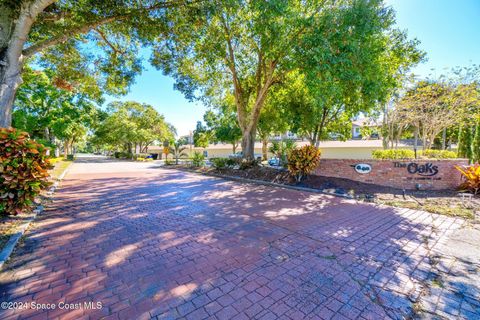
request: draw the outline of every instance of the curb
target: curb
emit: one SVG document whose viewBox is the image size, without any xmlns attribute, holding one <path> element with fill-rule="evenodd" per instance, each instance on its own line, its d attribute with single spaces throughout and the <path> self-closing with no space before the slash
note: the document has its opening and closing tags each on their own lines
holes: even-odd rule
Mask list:
<svg viewBox="0 0 480 320">
<path fill-rule="evenodd" d="M 228 180 L 236 181 L 246 183 L 253 183 L 253 184 L 269 186 L 299 191 L 303 191 L 313 193 L 324 194 L 343 198 L 352 200 L 356 200 L 355 198 L 347 194 L 343 194 L 332 192 L 326 192 L 322 190 L 318 189 L 288 185 L 271 182 L 261 180 L 244 178 L 211 173 L 200 172 L 191 170 L 183 170 L 184 171 L 190 172 L 207 176 L 215 177 L 223 179 Z M 181 170 L 183 169 L 175 169 L 177 170 Z"/>
<path fill-rule="evenodd" d="M 4 266 L 10 257 L 17 244 L 26 231 L 30 225 L 35 219 L 45 208 L 40 203 L 33 211 L 32 216 L 25 222 L 20 226 L 18 232 L 11 236 L 6 244 L 0 253 L 0 270 L 2 270 Z M 64 177 L 69 169 L 68 166 L 57 179 L 46 193 L 46 198 L 52 196 L 58 187 L 59 183 Z"/>
</svg>

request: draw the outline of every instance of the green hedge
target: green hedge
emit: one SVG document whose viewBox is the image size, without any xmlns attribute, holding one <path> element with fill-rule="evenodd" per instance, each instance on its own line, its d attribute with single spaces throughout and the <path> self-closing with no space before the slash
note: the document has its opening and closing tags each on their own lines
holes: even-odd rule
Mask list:
<svg viewBox="0 0 480 320">
<path fill-rule="evenodd" d="M 415 158 L 415 154 L 413 150 L 405 149 L 390 149 L 386 150 L 373 150 L 372 155 L 373 159 L 397 159 L 395 160 L 402 159 L 413 159 Z"/>
<path fill-rule="evenodd" d="M 419 154 L 428 158 L 443 159 L 453 159 L 458 158 L 457 153 L 452 151 L 446 150 L 434 150 L 430 149 L 430 150 L 421 151 Z"/>
<path fill-rule="evenodd" d="M 210 162 L 211 162 L 213 167 L 217 169 L 221 169 L 234 167 L 236 165 L 240 164 L 241 160 L 240 162 L 241 159 L 221 158 L 210 158 Z"/>
<path fill-rule="evenodd" d="M 415 155 L 414 151 L 409 149 L 389 149 L 387 150 L 376 150 L 372 152 L 373 159 L 391 159 L 395 160 L 406 159 L 414 159 Z M 435 150 L 429 149 L 431 150 L 418 151 L 417 155 L 419 158 L 440 159 L 453 159 L 457 158 L 457 154 L 455 152 L 447 150 Z"/>
<path fill-rule="evenodd" d="M 114 155 L 115 158 L 120 159 L 131 159 L 133 158 L 133 154 L 128 152 L 115 152 Z"/>
</svg>

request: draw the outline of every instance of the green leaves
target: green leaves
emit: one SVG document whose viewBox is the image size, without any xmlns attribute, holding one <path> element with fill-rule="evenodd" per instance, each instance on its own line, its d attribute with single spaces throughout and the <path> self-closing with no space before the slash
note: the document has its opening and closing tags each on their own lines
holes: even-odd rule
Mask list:
<svg viewBox="0 0 480 320">
<path fill-rule="evenodd" d="M 183 92 L 188 99 L 200 99 L 212 106 L 217 107 L 228 101 L 235 105 L 239 126 L 246 138 L 256 127 L 264 137 L 270 132 L 291 127 L 302 134 L 311 136 L 312 140 L 324 139 L 330 132 L 345 135 L 348 121 L 358 113 L 371 111 L 380 103 L 385 102 L 400 83 L 401 75 L 424 56 L 416 47 L 417 41 L 408 41 L 404 33 L 393 29 L 394 13 L 379 0 L 307 1 L 249 1 L 232 0 L 219 3 L 206 1 L 196 6 L 196 14 L 192 14 L 193 7 L 179 7 L 165 13 L 170 22 L 171 30 L 156 41 L 151 63 L 176 79 L 175 88 Z M 293 121 L 285 123 L 285 114 Z"/>
<path fill-rule="evenodd" d="M 98 145 L 110 145 L 123 148 L 128 144 L 131 148 L 134 143 L 145 148 L 151 143 L 155 141 L 159 142 L 172 139 L 173 137 L 172 127 L 165 121 L 164 117 L 155 110 L 153 106 L 136 102 L 131 101 L 127 102 L 113 102 L 109 104 L 106 119 L 99 125 L 92 142 Z"/>
<path fill-rule="evenodd" d="M 193 135 L 193 141 L 195 146 L 197 147 L 201 147 L 206 148 L 209 144 L 212 139 L 212 132 L 211 132 L 203 125 L 201 121 L 197 121 L 196 129 L 194 130 Z"/>
<path fill-rule="evenodd" d="M 232 108 L 223 107 L 216 113 L 210 110 L 205 113 L 204 118 L 209 130 L 215 141 L 236 145 L 241 138 L 242 137 L 242 133 L 237 121 L 236 114 L 230 109 Z"/>
<path fill-rule="evenodd" d="M 302 147 L 294 149 L 288 154 L 288 170 L 290 174 L 296 178 L 297 182 L 300 182 L 302 178 L 313 171 L 319 165 L 321 153 L 320 149 L 310 145 L 306 145 Z"/>
<path fill-rule="evenodd" d="M 0 177 L 0 214 L 17 214 L 22 212 L 22 210 L 29 210 L 35 198 L 42 190 L 50 185 L 48 170 L 50 167 L 46 154 L 46 149 L 41 145 L 29 139 L 26 133 L 11 128 L 9 129 L 0 129 L 0 171 L 2 174 Z"/>
<path fill-rule="evenodd" d="M 68 143 L 73 143 L 83 139 L 87 132 L 88 128 L 94 127 L 97 120 L 98 113 L 94 102 L 98 102 L 97 97 L 93 92 L 92 95 L 77 88 L 75 89 L 68 88 L 64 83 L 59 83 L 58 76 L 53 70 L 49 69 L 42 71 L 34 70 L 26 66 L 23 75 L 24 82 L 18 91 L 13 117 L 13 124 L 16 128 L 30 132 L 35 139 L 43 138 L 43 143 L 52 145 L 51 140 L 55 137 Z"/>
<path fill-rule="evenodd" d="M 442 130 L 455 125 L 463 124 L 465 131 L 460 132 L 459 140 L 461 141 L 463 136 L 468 136 L 470 141 L 465 145 L 462 146 L 463 142 L 459 145 L 459 155 L 472 158 L 470 147 L 471 143 L 471 130 L 473 127 L 473 123 L 469 123 L 475 116 L 475 111 L 480 105 L 480 92 L 478 88 L 478 84 L 474 82 L 468 84 L 460 83 L 451 83 L 440 79 L 433 81 L 420 81 L 416 83 L 414 87 L 407 91 L 404 96 L 400 99 L 396 108 L 397 117 L 405 124 L 418 128 L 423 140 L 423 145 L 424 149 L 430 149 L 435 139 Z M 466 148 L 464 151 L 462 147 Z"/>
</svg>

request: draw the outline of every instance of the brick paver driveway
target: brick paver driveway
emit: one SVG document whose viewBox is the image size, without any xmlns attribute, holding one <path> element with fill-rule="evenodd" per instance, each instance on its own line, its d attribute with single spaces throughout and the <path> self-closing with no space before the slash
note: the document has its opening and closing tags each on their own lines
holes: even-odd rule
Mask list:
<svg viewBox="0 0 480 320">
<path fill-rule="evenodd" d="M 2 301 L 55 304 L 47 310 L 48 305 L 37 306 L 43 310 L 32 310 L 32 304 L 27 305 L 28 309 L 2 311 L 1 319 L 25 318 L 37 315 L 39 319 L 96 319 L 104 317 L 126 319 L 154 318 L 221 319 L 356 319 L 407 318 L 413 316 L 426 289 L 423 285 L 434 267 L 430 254 L 443 243 L 449 234 L 460 227 L 461 221 L 416 211 L 374 206 L 324 195 L 239 183 L 173 170 L 162 169 L 154 164 L 85 159 L 74 164 L 47 211 L 40 216 L 0 278 L 2 285 Z M 455 308 L 451 314 L 469 317 L 480 311 L 474 300 Z"/>
</svg>

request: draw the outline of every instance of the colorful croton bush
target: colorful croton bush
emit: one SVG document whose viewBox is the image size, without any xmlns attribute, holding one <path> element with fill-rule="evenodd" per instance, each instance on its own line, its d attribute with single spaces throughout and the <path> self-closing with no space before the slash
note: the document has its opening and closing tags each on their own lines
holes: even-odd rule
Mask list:
<svg viewBox="0 0 480 320">
<path fill-rule="evenodd" d="M 464 178 L 464 182 L 461 184 L 460 189 L 463 191 L 469 191 L 476 195 L 476 194 L 480 193 L 480 164 L 478 163 L 463 168 L 459 166 L 456 166 L 456 169 L 461 172 Z"/>
<path fill-rule="evenodd" d="M 52 168 L 46 154 L 47 148 L 31 139 L 27 133 L 18 131 L 12 128 L 0 128 L 0 214 L 9 214 L 13 215 L 21 213 L 22 211 L 31 209 L 35 199 L 43 189 L 50 186 L 48 169 Z"/>
<path fill-rule="evenodd" d="M 303 177 L 312 172 L 318 165 L 320 161 L 321 151 L 314 146 L 308 145 L 302 146 L 304 147 L 294 149 L 289 153 L 288 158 L 288 170 L 291 175 L 294 176 L 297 182 L 301 181 Z"/>
</svg>

